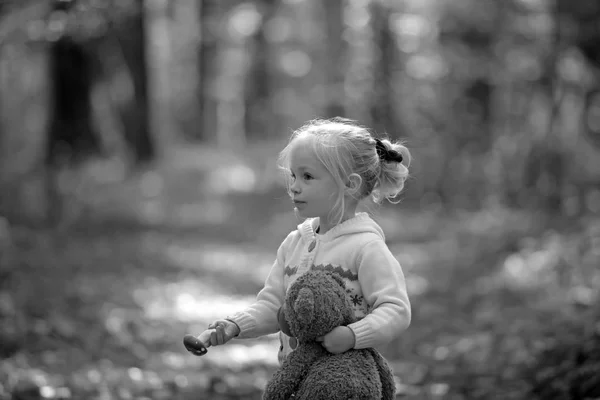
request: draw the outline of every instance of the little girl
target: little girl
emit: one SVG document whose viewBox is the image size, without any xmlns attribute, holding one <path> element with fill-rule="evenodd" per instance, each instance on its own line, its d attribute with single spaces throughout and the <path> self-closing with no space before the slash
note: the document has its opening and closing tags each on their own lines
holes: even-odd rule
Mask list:
<svg viewBox="0 0 600 400">
<path fill-rule="evenodd" d="M 288 144 L 280 154 L 280 165 L 288 174 L 288 192 L 294 204 L 296 213 L 306 220 L 290 233 L 279 247 L 276 260 L 255 302 L 244 310 L 210 325 L 210 346 L 221 345 L 234 338 L 252 338 L 280 331 L 278 314 L 288 288 L 299 276 L 310 269 L 323 269 L 337 272 L 344 278 L 348 297 L 359 322 L 335 328 L 320 339 L 325 349 L 335 354 L 344 352 L 352 348 L 359 349 L 379 346 L 387 343 L 404 331 L 410 325 L 411 311 L 402 269 L 386 245 L 382 228 L 365 213 L 355 213 L 359 202 L 369 197 L 378 202 L 384 199 L 392 200 L 400 193 L 407 178 L 410 154 L 407 148 L 400 144 L 374 138 L 368 130 L 347 119 L 336 118 L 327 120 L 314 120 L 294 132 Z M 280 332 L 279 363 L 297 346 L 296 340 Z"/>
</svg>

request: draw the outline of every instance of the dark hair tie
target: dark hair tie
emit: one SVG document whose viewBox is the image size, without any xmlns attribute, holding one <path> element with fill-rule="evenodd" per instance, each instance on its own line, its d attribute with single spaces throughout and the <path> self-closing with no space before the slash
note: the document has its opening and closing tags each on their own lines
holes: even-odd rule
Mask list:
<svg viewBox="0 0 600 400">
<path fill-rule="evenodd" d="M 375 145 L 376 151 L 381 161 L 388 162 L 396 162 L 400 163 L 404 160 L 401 154 L 395 150 L 389 149 L 384 145 L 382 141 L 376 138 L 375 141 Z"/>
</svg>

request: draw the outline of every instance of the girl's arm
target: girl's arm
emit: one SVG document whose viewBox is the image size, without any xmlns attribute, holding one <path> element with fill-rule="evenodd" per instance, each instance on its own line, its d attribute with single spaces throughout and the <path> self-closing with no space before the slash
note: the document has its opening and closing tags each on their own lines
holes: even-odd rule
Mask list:
<svg viewBox="0 0 600 400">
<path fill-rule="evenodd" d="M 277 257 L 266 280 L 263 288 L 258 294 L 255 302 L 246 309 L 231 316 L 227 317 L 227 319 L 236 323 L 240 329 L 240 334 L 236 337 L 241 338 L 252 338 L 278 332 L 280 328 L 279 327 L 277 315 L 278 310 L 283 303 L 285 294 L 284 279 L 284 272 L 285 262 L 284 255 L 292 234 L 290 234 L 280 246 L 277 253 Z"/>
<path fill-rule="evenodd" d="M 372 308 L 371 312 L 359 321 L 349 325 L 355 335 L 355 349 L 374 347 L 390 342 L 409 326 L 411 319 L 411 308 L 407 293 L 404 275 L 400 265 L 383 240 L 375 240 L 366 244 L 361 250 L 358 256 L 358 278 L 364 298 Z"/>
</svg>

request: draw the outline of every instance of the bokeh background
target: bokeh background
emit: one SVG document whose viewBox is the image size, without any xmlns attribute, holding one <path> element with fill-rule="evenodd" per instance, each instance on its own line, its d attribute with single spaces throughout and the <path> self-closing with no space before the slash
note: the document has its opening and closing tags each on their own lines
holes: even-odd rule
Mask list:
<svg viewBox="0 0 600 400">
<path fill-rule="evenodd" d="M 292 131 L 314 117 L 346 116 L 405 143 L 415 156 L 401 204 L 369 207 L 387 234 L 388 245 L 403 265 L 413 306 L 412 327 L 383 350 L 395 370 L 399 399 L 600 399 L 600 323 L 600 3 L 589 0 L 83 0 L 0 0 L 0 399 L 259 399 L 262 387 L 277 366 L 275 336 L 232 343 L 195 358 L 180 343 L 184 333 L 199 333 L 209 322 L 247 306 L 261 287 L 281 240 L 298 224 L 276 169 L 275 159 Z"/>
</svg>

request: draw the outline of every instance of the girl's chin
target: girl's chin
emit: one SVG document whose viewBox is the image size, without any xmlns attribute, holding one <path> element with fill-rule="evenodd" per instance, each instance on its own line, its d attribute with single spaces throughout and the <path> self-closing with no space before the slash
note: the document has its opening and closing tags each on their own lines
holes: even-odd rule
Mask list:
<svg viewBox="0 0 600 400">
<path fill-rule="evenodd" d="M 294 210 L 295 214 L 300 217 L 305 218 L 310 218 L 313 217 L 309 214 L 304 211 L 306 210 L 303 210 L 297 207 L 295 207 Z"/>
</svg>

